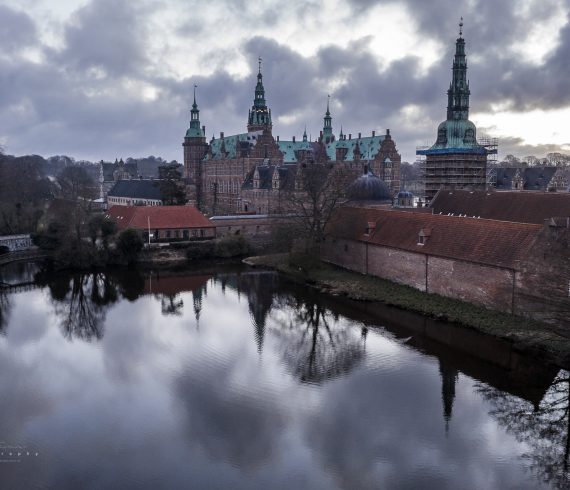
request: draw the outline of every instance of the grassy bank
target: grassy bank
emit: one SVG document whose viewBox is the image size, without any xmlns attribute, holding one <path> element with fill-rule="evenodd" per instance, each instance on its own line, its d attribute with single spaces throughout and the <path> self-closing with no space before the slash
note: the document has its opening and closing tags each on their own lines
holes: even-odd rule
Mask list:
<svg viewBox="0 0 570 490">
<path fill-rule="evenodd" d="M 377 301 L 389 305 L 416 312 L 436 319 L 455 323 L 512 342 L 515 350 L 536 356 L 565 368 L 570 368 L 570 339 L 555 328 L 536 321 L 490 310 L 465 302 L 422 292 L 413 288 L 382 279 L 352 272 L 327 264 L 302 269 L 297 266 L 291 265 L 287 254 L 249 257 L 245 262 L 250 265 L 267 267 L 277 270 L 296 282 L 310 285 L 326 293 L 363 301 Z"/>
</svg>

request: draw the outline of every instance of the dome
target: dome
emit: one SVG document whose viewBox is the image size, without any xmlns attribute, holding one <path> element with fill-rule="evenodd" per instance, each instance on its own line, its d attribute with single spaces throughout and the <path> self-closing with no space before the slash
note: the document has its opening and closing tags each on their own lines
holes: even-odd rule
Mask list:
<svg viewBox="0 0 570 490">
<path fill-rule="evenodd" d="M 369 171 L 355 180 L 349 187 L 347 192 L 349 199 L 357 201 L 392 201 L 392 196 L 390 191 L 386 184 L 381 179 L 370 172 Z"/>
<path fill-rule="evenodd" d="M 408 198 L 413 198 L 414 196 L 411 192 L 407 191 L 403 190 L 405 191 L 401 191 L 397 194 L 397 198 L 399 199 Z"/>
<path fill-rule="evenodd" d="M 451 119 L 440 123 L 438 127 L 437 140 L 433 148 L 468 148 L 479 147 L 479 146 L 476 140 L 476 126 L 470 120 L 456 119 Z"/>
</svg>

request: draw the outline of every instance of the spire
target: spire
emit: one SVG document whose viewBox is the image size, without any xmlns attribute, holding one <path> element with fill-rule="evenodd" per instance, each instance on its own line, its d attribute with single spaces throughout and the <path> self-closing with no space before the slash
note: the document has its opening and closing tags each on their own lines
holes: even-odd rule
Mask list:
<svg viewBox="0 0 570 490">
<path fill-rule="evenodd" d="M 263 76 L 261 70 L 262 57 L 258 57 L 258 63 L 259 65 L 253 105 L 248 116 L 248 131 L 253 131 L 268 128 L 270 129 L 272 125 L 271 120 L 271 112 L 267 106 L 265 96 L 265 90 L 263 84 Z"/>
<path fill-rule="evenodd" d="M 463 17 L 459 25 L 459 36 L 456 41 L 456 49 L 454 57 L 452 72 L 452 80 L 448 92 L 448 101 L 447 120 L 467 120 L 469 116 L 469 95 L 470 97 L 469 83 L 467 79 L 467 64 L 465 52 L 465 41 L 462 36 L 463 32 Z"/>
<path fill-rule="evenodd" d="M 323 134 L 323 140 L 326 144 L 334 140 L 334 137 L 332 129 L 332 119 L 329 106 L 330 102 L 330 95 L 327 95 L 327 108 L 324 119 Z"/>
<path fill-rule="evenodd" d="M 303 142 L 307 142 L 307 137 L 306 128 L 306 124 L 305 126 L 303 136 Z"/>
<path fill-rule="evenodd" d="M 198 106 L 196 100 L 196 89 L 198 85 L 194 84 L 193 89 L 193 102 L 191 112 L 190 124 L 189 128 L 186 133 L 186 137 L 199 137 L 201 138 L 205 136 L 201 127 L 199 117 L 199 111 Z"/>
</svg>

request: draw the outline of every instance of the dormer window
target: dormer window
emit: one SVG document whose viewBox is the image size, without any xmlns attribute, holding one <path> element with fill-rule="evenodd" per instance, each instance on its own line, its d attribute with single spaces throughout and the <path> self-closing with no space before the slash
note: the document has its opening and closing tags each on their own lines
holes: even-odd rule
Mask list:
<svg viewBox="0 0 570 490">
<path fill-rule="evenodd" d="M 418 235 L 418 241 L 417 245 L 424 245 L 428 242 L 427 241 L 431 234 L 431 230 L 429 229 L 421 229 Z"/>
</svg>

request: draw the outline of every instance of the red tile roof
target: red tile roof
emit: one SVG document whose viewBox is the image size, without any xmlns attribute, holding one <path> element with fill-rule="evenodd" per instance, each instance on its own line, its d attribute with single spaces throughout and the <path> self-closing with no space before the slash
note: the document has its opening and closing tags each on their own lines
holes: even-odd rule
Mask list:
<svg viewBox="0 0 570 490">
<path fill-rule="evenodd" d="M 110 207 L 106 215 L 115 221 L 119 229 L 123 229 L 129 227 L 139 229 L 146 229 L 150 226 L 151 229 L 181 229 L 204 228 L 212 228 L 216 226 L 193 206 L 117 206 Z"/>
<path fill-rule="evenodd" d="M 502 267 L 514 268 L 517 261 L 523 259 L 527 254 L 543 228 L 541 225 L 521 223 L 509 223 L 491 220 L 442 216 L 389 210 L 343 207 L 337 212 L 329 227 L 329 232 L 334 236 L 351 239 L 402 250 Z M 376 224 L 369 235 L 364 234 L 370 221 Z M 425 237 L 425 245 L 418 244 L 421 230 Z"/>
<path fill-rule="evenodd" d="M 433 210 L 433 214 L 446 214 L 451 213 L 497 220 L 527 223 L 543 224 L 545 219 L 553 217 L 570 217 L 570 193 L 566 192 L 505 191 L 440 190 L 429 205 Z"/>
</svg>

